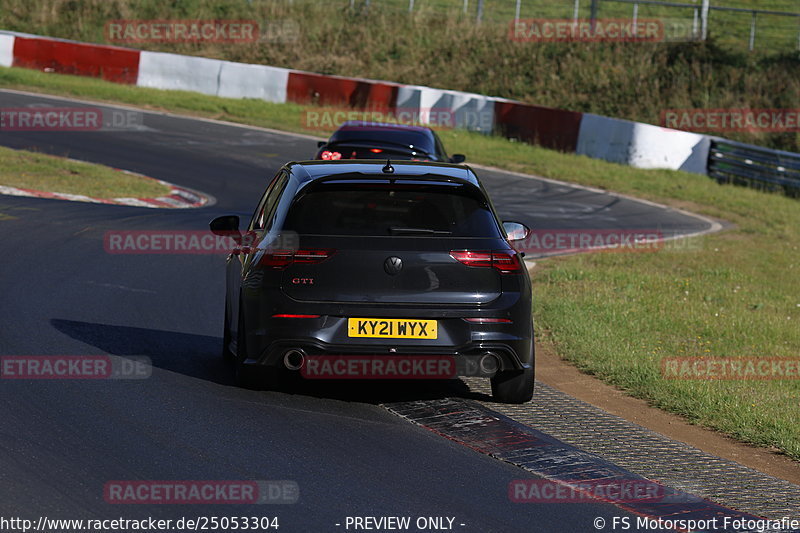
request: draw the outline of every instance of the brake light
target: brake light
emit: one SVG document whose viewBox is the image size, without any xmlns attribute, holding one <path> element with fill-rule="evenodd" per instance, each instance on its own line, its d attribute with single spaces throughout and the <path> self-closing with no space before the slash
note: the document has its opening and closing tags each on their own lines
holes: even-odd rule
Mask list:
<svg viewBox="0 0 800 533">
<path fill-rule="evenodd" d="M 383 151 L 382 149 L 374 148 L 373 148 L 369 150 L 371 151 L 371 152 L 376 154 L 384 152 Z"/>
<path fill-rule="evenodd" d="M 451 251 L 451 256 L 458 261 L 468 266 L 477 267 L 489 267 L 494 268 L 503 273 L 507 273 L 517 271 L 521 269 L 521 264 L 518 253 L 506 251 L 472 251 L 462 250 L 460 251 Z"/>
<path fill-rule="evenodd" d="M 492 252 L 492 266 L 503 272 L 509 272 L 521 270 L 521 264 L 519 256 L 516 252 L 511 253 L 507 252 Z"/>
<path fill-rule="evenodd" d="M 451 257 L 468 266 L 483 267 L 492 267 L 492 252 L 461 251 L 451 251 Z"/>
<path fill-rule="evenodd" d="M 339 152 L 326 150 L 322 152 L 321 157 L 322 160 L 339 160 L 342 158 L 342 154 Z"/>
<path fill-rule="evenodd" d="M 332 249 L 300 249 L 295 251 L 291 250 L 271 250 L 265 253 L 259 262 L 261 266 L 277 269 L 283 269 L 294 263 L 309 264 L 316 264 L 324 261 L 335 254 L 336 250 Z"/>
</svg>

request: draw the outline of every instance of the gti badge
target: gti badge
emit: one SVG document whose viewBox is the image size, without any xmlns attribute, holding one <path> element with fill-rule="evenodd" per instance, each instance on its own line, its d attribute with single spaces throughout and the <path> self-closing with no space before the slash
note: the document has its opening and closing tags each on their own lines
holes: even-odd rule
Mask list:
<svg viewBox="0 0 800 533">
<path fill-rule="evenodd" d="M 384 263 L 384 268 L 387 273 L 391 275 L 396 275 L 401 271 L 403 266 L 402 261 L 399 257 L 393 256 L 386 259 Z"/>
</svg>

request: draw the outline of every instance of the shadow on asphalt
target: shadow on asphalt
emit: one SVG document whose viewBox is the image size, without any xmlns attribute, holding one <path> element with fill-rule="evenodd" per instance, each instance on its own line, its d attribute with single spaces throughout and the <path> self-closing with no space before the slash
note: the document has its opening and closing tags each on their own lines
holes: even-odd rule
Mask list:
<svg viewBox="0 0 800 533">
<path fill-rule="evenodd" d="M 51 324 L 55 329 L 74 339 L 93 346 L 110 355 L 125 357 L 147 356 L 154 367 L 227 386 L 235 386 L 232 366 L 224 361 L 221 355 L 222 347 L 222 337 L 182 333 L 152 329 L 59 319 L 51 319 Z M 472 392 L 462 380 L 305 380 L 300 377 L 288 376 L 276 392 L 339 400 L 374 404 L 442 399 L 454 397 L 488 401 L 488 395 Z"/>
</svg>

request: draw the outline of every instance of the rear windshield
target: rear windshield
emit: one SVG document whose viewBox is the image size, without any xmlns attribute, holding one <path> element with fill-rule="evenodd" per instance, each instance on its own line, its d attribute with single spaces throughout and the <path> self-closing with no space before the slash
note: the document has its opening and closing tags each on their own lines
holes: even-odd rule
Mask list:
<svg viewBox="0 0 800 533">
<path fill-rule="evenodd" d="M 445 186 L 389 184 L 342 184 L 335 186 L 324 186 L 311 191 L 298 198 L 291 207 L 284 225 L 286 229 L 302 234 L 368 236 L 411 235 L 422 237 L 430 236 L 471 237 L 499 237 L 500 233 L 493 215 L 483 199 L 478 197 L 479 193 L 467 190 L 467 186 Z"/>
<path fill-rule="evenodd" d="M 435 157 L 422 152 L 414 154 L 412 150 L 399 147 L 395 148 L 381 147 L 383 148 L 375 148 L 343 144 L 338 144 L 327 147 L 319 153 L 318 159 L 387 159 L 387 158 L 403 160 L 427 160 Z"/>
<path fill-rule="evenodd" d="M 407 147 L 417 147 L 431 154 L 435 153 L 435 147 L 433 139 L 430 135 L 424 132 L 400 128 L 382 128 L 365 126 L 356 128 L 343 128 L 334 133 L 329 142 L 330 144 L 343 143 L 348 143 L 357 144 L 361 142 L 376 144 L 384 143 Z"/>
</svg>

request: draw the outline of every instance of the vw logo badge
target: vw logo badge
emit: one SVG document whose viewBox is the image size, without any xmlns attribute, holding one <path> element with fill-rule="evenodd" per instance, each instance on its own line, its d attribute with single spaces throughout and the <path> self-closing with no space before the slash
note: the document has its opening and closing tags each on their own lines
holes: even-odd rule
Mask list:
<svg viewBox="0 0 800 533">
<path fill-rule="evenodd" d="M 403 265 L 402 261 L 399 257 L 393 256 L 386 259 L 384 263 L 384 268 L 387 273 L 391 275 L 395 275 L 399 273 L 402 269 Z"/>
</svg>

